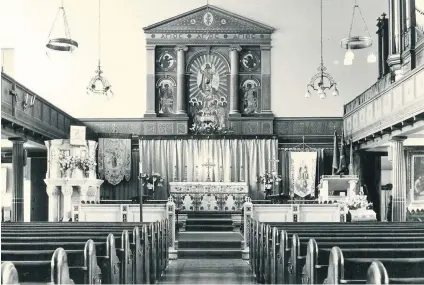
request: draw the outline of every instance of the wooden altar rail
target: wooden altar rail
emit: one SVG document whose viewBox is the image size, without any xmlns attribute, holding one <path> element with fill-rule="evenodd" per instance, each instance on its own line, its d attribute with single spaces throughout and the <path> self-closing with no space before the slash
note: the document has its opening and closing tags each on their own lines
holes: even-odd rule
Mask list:
<svg viewBox="0 0 424 285">
<path fill-rule="evenodd" d="M 243 206 L 243 216 L 242 220 L 243 224 L 243 234 L 244 238 L 243 255 L 243 259 L 248 259 L 249 257 L 250 234 L 252 229 L 252 219 L 262 223 L 273 222 L 287 222 L 291 223 L 306 222 L 346 222 L 346 215 L 348 211 L 347 207 L 343 204 L 334 203 L 324 204 L 272 204 L 253 204 L 250 198 L 247 198 Z"/>
</svg>

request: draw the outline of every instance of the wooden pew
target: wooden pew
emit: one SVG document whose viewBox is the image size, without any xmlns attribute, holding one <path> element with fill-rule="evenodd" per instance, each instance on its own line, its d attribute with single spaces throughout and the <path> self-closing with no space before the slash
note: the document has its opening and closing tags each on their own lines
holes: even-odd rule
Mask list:
<svg viewBox="0 0 424 285">
<path fill-rule="evenodd" d="M 143 265 L 143 256 L 140 255 L 140 241 L 134 245 L 134 253 L 138 252 L 134 259 L 133 257 L 129 240 L 129 233 L 125 229 L 117 240 L 120 241 L 121 246 L 118 249 L 115 245 L 115 239 L 113 234 L 109 234 L 106 241 L 107 248 L 104 247 L 99 250 L 104 255 L 99 257 L 99 259 L 106 260 L 112 260 L 111 264 L 108 262 L 102 263 L 106 270 L 105 274 L 110 283 L 132 283 L 132 280 L 142 280 L 142 276 L 143 270 L 134 272 L 133 269 L 133 263 Z M 18 237 L 14 236 L 10 237 L 2 237 L 2 243 L 9 247 L 13 247 L 14 243 L 8 241 L 24 241 L 19 243 L 19 247 L 25 247 L 27 244 L 29 248 L 36 246 L 42 248 L 46 247 L 45 242 L 54 242 L 53 247 L 60 245 L 67 248 L 75 242 L 79 243 L 84 241 L 89 237 L 99 242 L 104 241 L 106 233 L 89 233 L 81 236 L 78 232 L 69 231 L 66 236 L 32 236 Z M 135 232 L 139 231 L 137 226 L 133 231 Z M 119 262 L 121 259 L 120 267 L 116 267 Z"/>
<path fill-rule="evenodd" d="M 1 263 L 1 284 L 19 284 L 19 280 L 18 273 L 13 263 L 11 262 L 6 262 L 8 261 Z"/>
<path fill-rule="evenodd" d="M 167 247 L 168 243 L 168 224 L 166 219 L 160 222 L 157 222 L 153 230 L 153 224 L 147 236 L 151 239 L 154 237 L 158 242 L 153 243 L 152 248 L 147 243 L 143 248 L 147 258 L 144 262 L 137 262 L 140 258 L 135 257 L 133 263 L 134 268 L 140 268 L 142 263 L 146 268 L 143 270 L 132 270 L 128 265 L 125 269 L 126 271 L 131 270 L 133 274 L 127 273 L 127 275 L 132 275 L 133 280 L 140 281 L 140 273 L 144 272 L 148 280 L 155 282 L 165 270 L 169 260 Z M 82 227 L 85 225 L 96 226 L 96 231 L 102 231 L 106 232 L 110 230 L 111 226 L 104 226 L 104 223 L 52 223 L 56 231 L 55 236 L 69 236 L 70 231 L 75 230 L 79 231 L 78 236 L 84 235 L 87 237 L 92 235 L 92 227 Z M 33 226 L 30 232 L 24 230 L 24 236 L 26 235 L 33 236 L 35 232 L 42 235 L 47 232 L 52 231 L 49 227 L 50 223 L 40 223 L 40 227 L 35 227 Z M 22 232 L 22 227 L 11 226 L 13 227 L 8 227 L 9 237 L 12 232 Z M 122 225 L 127 226 L 135 223 L 119 223 L 112 227 L 117 228 L 122 228 Z M 131 247 L 131 251 L 140 255 L 141 251 Z M 134 238 L 133 241 L 130 245 L 135 245 Z M 152 264 L 151 268 L 149 268 L 148 264 Z M 131 258 L 132 254 L 129 254 L 129 258 Z M 142 237 L 143 242 L 144 244 L 144 237 Z M 152 276 L 151 278 L 147 277 L 150 275 Z M 155 233 L 152 235 L 152 230 Z M 100 229 L 97 228 L 99 225 Z"/>
<path fill-rule="evenodd" d="M 257 276 L 257 282 L 271 282 L 271 278 L 274 283 L 277 282 L 276 277 L 273 273 L 276 271 L 282 273 L 281 278 L 286 278 L 284 273 L 288 258 L 286 258 L 287 254 L 285 254 L 280 245 L 286 243 L 288 239 L 285 235 L 278 237 L 279 233 L 278 231 L 270 233 L 270 227 L 267 227 L 267 231 L 264 235 L 264 224 L 261 225 L 261 229 L 259 230 L 259 224 L 253 220 L 253 233 L 250 234 L 251 250 L 251 264 Z M 323 223 L 319 224 L 313 223 L 293 224 L 292 222 L 289 226 L 286 222 L 284 228 L 290 228 L 300 230 L 300 227 L 306 227 L 306 230 L 319 233 L 326 227 L 326 231 L 332 232 L 336 231 L 337 232 L 344 231 L 347 236 L 351 233 L 356 233 L 358 228 L 355 229 L 356 224 L 341 224 L 337 223 L 327 224 Z M 413 229 L 409 224 L 406 228 L 404 224 L 399 224 L 393 229 L 382 228 L 380 223 L 375 229 L 374 227 L 367 229 L 361 223 L 361 231 L 371 232 L 365 235 L 379 235 L 379 233 L 387 232 L 396 234 L 409 233 L 413 230 L 417 232 L 422 231 L 422 227 L 418 229 Z M 267 243 L 263 240 L 268 240 L 269 242 L 268 246 L 272 248 L 270 251 L 267 247 Z M 252 240 L 255 235 L 259 245 Z M 278 246 L 280 246 L 280 250 L 278 252 L 274 249 Z M 269 252 L 269 254 L 265 259 L 261 257 Z M 398 229 L 401 233 L 395 233 Z M 294 265 L 294 266 L 297 271 L 296 264 Z M 334 228 L 330 228 L 332 224 Z M 331 239 L 331 235 L 327 237 Z"/>
<path fill-rule="evenodd" d="M 22 261 L 6 262 L 2 263 L 2 284 L 20 284 L 19 279 L 24 282 L 37 283 L 62 284 L 74 284 L 74 281 L 70 277 L 66 251 L 62 248 L 57 248 L 54 252 L 50 260 L 28 261 Z M 28 271 L 33 273 L 36 271 L 43 271 L 44 276 L 41 274 L 35 277 L 41 277 L 41 280 L 35 280 L 31 278 L 35 275 L 31 275 L 28 277 L 20 275 L 26 278 L 19 278 L 19 274 Z"/>
<path fill-rule="evenodd" d="M 365 273 L 375 258 L 368 258 L 354 257 L 344 258 L 342 250 L 338 247 L 333 247 L 330 253 L 327 277 L 324 282 L 324 284 L 365 284 L 367 281 L 367 276 Z M 387 272 L 389 279 L 388 283 L 403 284 L 424 284 L 424 258 L 377 258 L 384 266 Z"/>
<path fill-rule="evenodd" d="M 336 242 L 332 244 L 341 247 L 345 257 L 378 258 L 399 258 L 414 257 L 412 258 L 424 257 L 424 248 L 421 246 L 416 246 L 406 243 L 399 242 L 395 243 L 382 243 L 370 241 L 366 244 L 366 248 L 362 245 L 350 244 L 341 245 Z M 308 245 L 308 252 L 306 258 L 306 263 L 302 271 L 302 284 L 315 284 L 322 283 L 325 278 L 326 269 L 328 269 L 328 262 L 331 250 L 333 246 L 328 245 L 319 247 L 315 239 L 310 239 Z"/>
<path fill-rule="evenodd" d="M 127 230 L 124 230 L 118 240 L 123 241 L 120 248 L 116 249 L 114 234 L 109 234 L 107 238 L 107 248 L 102 249 L 103 256 L 99 257 L 112 262 L 103 263 L 107 270 L 107 283 L 125 283 L 134 280 L 138 280 L 142 284 L 144 270 L 133 270 L 133 268 L 139 268 L 149 264 L 150 258 L 144 260 L 143 255 L 146 250 L 141 250 L 140 238 L 136 239 L 134 238 L 136 235 L 140 237 L 138 226 L 132 230 L 133 242 L 129 243 L 129 234 Z M 82 234 L 76 231 L 69 230 L 66 234 L 53 237 L 42 236 L 36 232 L 31 234 L 37 236 L 26 235 L 23 237 L 10 236 L 2 237 L 2 242 L 8 247 L 14 247 L 16 240 L 24 240 L 16 245 L 19 247 L 26 246 L 26 241 L 29 247 L 39 246 L 42 248 L 46 247 L 45 241 L 53 241 L 52 247 L 59 245 L 67 248 L 76 244 L 78 245 L 81 241 L 90 237 L 100 242 L 104 239 L 108 232 L 86 232 Z M 121 260 L 121 270 L 116 267 L 119 262 L 117 252 Z M 144 225 L 142 235 L 147 235 L 146 231 L 147 227 Z M 132 252 L 136 253 L 133 259 Z M 150 279 L 148 273 L 146 278 Z M 119 229 L 116 233 L 119 235 Z M 148 240 L 146 245 L 148 248 Z M 7 242 L 10 240 L 14 242 Z M 52 242 L 46 243 L 48 245 Z"/>
</svg>

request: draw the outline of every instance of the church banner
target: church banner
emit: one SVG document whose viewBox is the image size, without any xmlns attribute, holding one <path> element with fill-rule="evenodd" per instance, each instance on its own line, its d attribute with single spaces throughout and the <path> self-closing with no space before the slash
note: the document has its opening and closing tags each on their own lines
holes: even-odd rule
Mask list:
<svg viewBox="0 0 424 285">
<path fill-rule="evenodd" d="M 317 156 L 317 152 L 290 152 L 290 187 L 291 193 L 302 198 L 310 195 L 314 196 L 315 192 L 315 180 L 316 174 Z"/>
<path fill-rule="evenodd" d="M 118 184 L 125 178 L 129 182 L 131 175 L 131 139 L 107 138 L 99 138 L 98 165 L 98 171 L 100 179 L 104 179 L 114 186 Z"/>
</svg>

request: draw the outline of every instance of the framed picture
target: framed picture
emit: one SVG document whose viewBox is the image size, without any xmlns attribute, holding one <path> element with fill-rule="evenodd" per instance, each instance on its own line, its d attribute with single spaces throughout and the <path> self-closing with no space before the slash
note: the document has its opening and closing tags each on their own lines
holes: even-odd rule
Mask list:
<svg viewBox="0 0 424 285">
<path fill-rule="evenodd" d="M 412 203 L 424 204 L 424 154 L 414 154 L 411 156 L 410 181 L 410 199 Z"/>
<path fill-rule="evenodd" d="M 70 128 L 70 144 L 72 145 L 76 145 L 80 146 L 82 145 L 86 145 L 86 127 L 84 126 L 75 126 L 71 125 Z"/>
</svg>

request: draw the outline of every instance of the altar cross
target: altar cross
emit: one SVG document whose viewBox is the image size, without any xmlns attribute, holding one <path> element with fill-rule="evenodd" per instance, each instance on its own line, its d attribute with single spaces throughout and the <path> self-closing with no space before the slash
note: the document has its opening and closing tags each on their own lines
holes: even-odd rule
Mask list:
<svg viewBox="0 0 424 285">
<path fill-rule="evenodd" d="M 216 165 L 212 163 L 211 164 L 209 157 L 206 164 L 201 165 L 207 168 L 207 182 L 210 182 L 211 181 L 210 174 L 210 168 L 214 167 Z"/>
<path fill-rule="evenodd" d="M 272 168 L 271 171 L 272 172 L 276 171 L 275 167 L 275 163 L 280 161 L 277 159 L 276 160 L 274 156 L 273 158 L 268 160 L 270 163 L 271 164 L 272 162 L 272 167 L 269 168 Z"/>
</svg>

